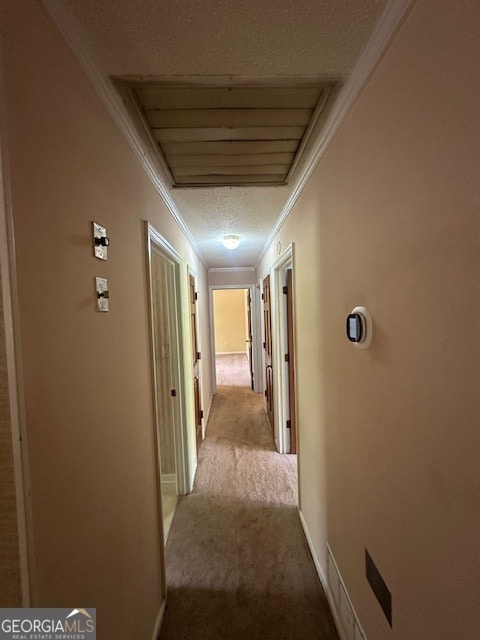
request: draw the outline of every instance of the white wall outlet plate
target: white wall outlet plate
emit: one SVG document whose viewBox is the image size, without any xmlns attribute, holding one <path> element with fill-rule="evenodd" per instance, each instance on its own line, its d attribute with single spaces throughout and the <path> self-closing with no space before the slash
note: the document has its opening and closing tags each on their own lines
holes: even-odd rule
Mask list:
<svg viewBox="0 0 480 640">
<path fill-rule="evenodd" d="M 107 235 L 106 229 L 102 226 L 95 222 L 92 222 L 93 236 L 93 241 L 94 253 L 95 257 L 103 260 L 107 260 L 108 256 L 107 252 L 107 248 L 109 244 L 109 239 Z"/>
<path fill-rule="evenodd" d="M 97 304 L 97 309 L 102 312 L 107 312 L 109 309 L 109 296 L 107 279 L 99 277 L 95 277 L 95 289 Z"/>
</svg>

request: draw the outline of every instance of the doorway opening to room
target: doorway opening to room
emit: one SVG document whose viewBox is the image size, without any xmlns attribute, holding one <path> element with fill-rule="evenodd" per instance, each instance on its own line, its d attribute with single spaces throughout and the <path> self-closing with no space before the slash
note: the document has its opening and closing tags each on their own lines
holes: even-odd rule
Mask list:
<svg viewBox="0 0 480 640">
<path fill-rule="evenodd" d="M 259 314 L 260 306 L 260 293 L 258 288 L 253 285 L 239 286 L 210 286 L 210 297 L 211 339 L 213 389 L 215 394 L 218 385 L 223 386 L 242 386 L 256 392 L 262 392 L 261 361 L 261 353 L 259 349 L 259 343 L 261 332 Z"/>
<path fill-rule="evenodd" d="M 217 386 L 236 386 L 247 387 L 253 390 L 252 327 L 250 289 L 242 289 L 217 289 L 212 291 L 213 303 L 213 314 L 215 369 L 215 380 Z"/>
<path fill-rule="evenodd" d="M 163 533 L 163 538 L 166 543 L 177 504 L 177 497 L 187 492 L 187 472 L 188 466 L 185 425 L 185 397 L 184 382 L 182 374 L 183 367 L 180 258 L 173 249 L 152 226 L 148 224 L 148 254 L 150 289 L 151 330 L 155 424 L 154 436 L 156 441 L 157 457 L 156 463 L 159 494 L 159 512 Z"/>
</svg>

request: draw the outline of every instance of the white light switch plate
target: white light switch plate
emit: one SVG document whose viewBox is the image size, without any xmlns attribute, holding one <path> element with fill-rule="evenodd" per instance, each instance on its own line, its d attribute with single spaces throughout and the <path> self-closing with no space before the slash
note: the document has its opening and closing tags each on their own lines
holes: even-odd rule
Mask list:
<svg viewBox="0 0 480 640">
<path fill-rule="evenodd" d="M 95 287 L 97 302 L 97 306 L 98 310 L 102 312 L 106 312 L 109 310 L 108 287 L 107 279 L 99 277 L 95 277 Z"/>
<path fill-rule="evenodd" d="M 107 250 L 108 244 L 108 240 L 106 230 L 104 227 L 95 222 L 92 222 L 93 234 L 93 239 L 94 253 L 95 257 L 103 260 L 107 260 L 108 256 Z M 106 243 L 105 245 L 97 244 L 97 242 L 102 242 Z"/>
</svg>

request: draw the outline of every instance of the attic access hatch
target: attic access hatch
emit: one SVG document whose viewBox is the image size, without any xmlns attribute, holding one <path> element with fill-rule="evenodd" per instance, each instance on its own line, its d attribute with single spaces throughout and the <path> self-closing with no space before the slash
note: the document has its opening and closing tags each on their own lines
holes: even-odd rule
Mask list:
<svg viewBox="0 0 480 640">
<path fill-rule="evenodd" d="M 185 84 L 159 81 L 116 78 L 125 101 L 130 103 L 131 110 L 158 153 L 159 159 L 172 184 L 177 187 L 268 185 L 283 185 L 287 183 L 325 106 L 332 84 L 240 85 Z"/>
</svg>

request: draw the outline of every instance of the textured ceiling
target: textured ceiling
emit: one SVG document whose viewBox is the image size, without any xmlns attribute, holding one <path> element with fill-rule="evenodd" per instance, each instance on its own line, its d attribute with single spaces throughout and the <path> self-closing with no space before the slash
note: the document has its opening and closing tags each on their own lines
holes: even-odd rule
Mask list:
<svg viewBox="0 0 480 640">
<path fill-rule="evenodd" d="M 175 191 L 175 200 L 180 211 L 189 213 L 184 217 L 203 254 L 207 256 L 210 267 L 255 266 L 264 242 L 290 192 L 288 186 L 281 187 L 226 187 L 211 189 L 183 189 Z M 242 239 L 238 248 L 233 251 L 224 248 L 221 242 L 222 237 L 229 234 L 239 235 Z"/>
<path fill-rule="evenodd" d="M 385 2 L 377 0 L 241 0 L 63 0 L 73 13 L 81 30 L 87 35 L 105 71 L 113 75 L 143 74 L 154 75 L 306 75 L 347 76 Z"/>
<path fill-rule="evenodd" d="M 364 47 L 385 5 L 387 0 L 275 0 L 269 2 L 254 0 L 82 0 L 62 0 L 81 36 L 89 47 L 104 73 L 111 76 L 188 76 L 202 81 L 204 76 L 230 76 L 253 80 L 261 77 L 290 78 L 341 81 L 347 78 Z M 257 262 L 262 247 L 293 187 L 293 183 L 286 187 L 170 188 L 171 195 L 210 267 L 252 266 Z M 243 238 L 239 248 L 231 253 L 220 245 L 219 238 L 228 233 L 235 233 Z"/>
</svg>

